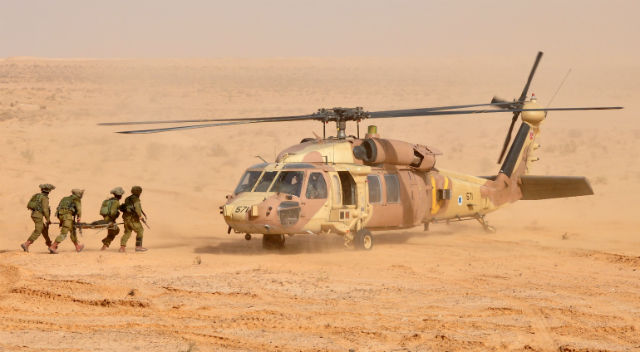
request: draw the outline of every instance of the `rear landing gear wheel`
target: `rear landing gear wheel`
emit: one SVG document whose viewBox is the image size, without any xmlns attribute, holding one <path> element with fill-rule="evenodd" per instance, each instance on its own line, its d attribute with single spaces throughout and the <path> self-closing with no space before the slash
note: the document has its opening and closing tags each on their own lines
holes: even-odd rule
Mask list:
<svg viewBox="0 0 640 352">
<path fill-rule="evenodd" d="M 487 233 L 495 233 L 496 231 L 495 227 L 494 227 L 490 225 L 485 225 L 487 226 L 483 226 L 484 231 Z"/>
<path fill-rule="evenodd" d="M 485 232 L 488 233 L 494 233 L 497 231 L 496 230 L 493 226 L 489 225 L 484 215 L 476 215 L 476 220 L 482 225 Z"/>
<path fill-rule="evenodd" d="M 265 249 L 270 249 L 268 250 L 276 249 L 280 249 L 284 248 L 285 240 L 285 236 L 282 234 L 275 234 L 277 235 L 269 234 L 264 234 L 262 240 L 262 247 Z"/>
<path fill-rule="evenodd" d="M 252 235 L 248 233 L 246 235 L 245 233 L 244 239 L 248 241 L 252 239 Z"/>
<path fill-rule="evenodd" d="M 363 250 L 371 250 L 373 247 L 373 237 L 370 231 L 365 229 L 363 229 L 358 231 L 354 237 L 354 245 L 356 249 Z"/>
</svg>

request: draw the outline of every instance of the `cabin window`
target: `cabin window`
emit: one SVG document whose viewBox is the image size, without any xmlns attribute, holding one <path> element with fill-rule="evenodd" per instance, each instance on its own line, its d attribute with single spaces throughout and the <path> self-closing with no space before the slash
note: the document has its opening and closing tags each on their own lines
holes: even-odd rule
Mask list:
<svg viewBox="0 0 640 352">
<path fill-rule="evenodd" d="M 234 192 L 235 194 L 239 194 L 245 192 L 249 192 L 253 189 L 262 172 L 263 171 L 246 171 L 242 177 L 239 183 Z"/>
<path fill-rule="evenodd" d="M 368 175 L 367 180 L 369 196 L 369 203 L 380 203 L 382 200 L 382 190 L 380 180 L 377 175 Z"/>
<path fill-rule="evenodd" d="M 255 192 L 266 192 L 274 179 L 277 173 L 276 171 L 273 171 L 269 172 L 265 172 L 264 174 L 258 183 L 255 189 Z"/>
<path fill-rule="evenodd" d="M 300 197 L 301 192 L 304 173 L 303 171 L 282 171 L 278 176 L 272 187 L 270 191 L 272 192 L 283 193 L 293 195 Z"/>
<path fill-rule="evenodd" d="M 333 199 L 334 197 L 333 203 L 336 205 L 341 205 L 342 203 L 340 183 L 338 176 L 334 175 L 333 178 Z"/>
<path fill-rule="evenodd" d="M 398 178 L 396 174 L 388 174 L 384 176 L 385 180 L 386 188 L 387 199 L 387 203 L 398 203 L 400 200 L 400 191 Z"/>
<path fill-rule="evenodd" d="M 309 177 L 308 183 L 306 191 L 306 199 L 326 199 L 328 194 L 327 185 L 322 173 L 318 172 L 313 172 Z"/>
</svg>

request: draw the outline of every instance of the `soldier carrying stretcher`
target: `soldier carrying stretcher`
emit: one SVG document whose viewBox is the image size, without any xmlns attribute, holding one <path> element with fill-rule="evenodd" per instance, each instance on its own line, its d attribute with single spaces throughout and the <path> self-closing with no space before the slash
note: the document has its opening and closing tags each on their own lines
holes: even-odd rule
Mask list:
<svg viewBox="0 0 640 352">
<path fill-rule="evenodd" d="M 56 214 L 59 220 L 61 229 L 60 234 L 49 248 L 51 254 L 58 254 L 58 245 L 66 238 L 68 233 L 71 232 L 71 240 L 75 246 L 77 252 L 83 251 L 84 245 L 78 242 L 76 230 L 76 223 L 80 223 L 82 214 L 81 201 L 84 191 L 81 189 L 72 189 L 72 195 L 65 197 L 59 203 Z"/>
<path fill-rule="evenodd" d="M 132 232 L 136 232 L 136 252 L 143 252 L 148 250 L 142 246 L 144 229 L 142 224 L 148 227 L 146 220 L 146 215 L 142 209 L 140 199 L 142 188 L 138 186 L 132 187 L 132 194 L 120 205 L 120 201 L 125 192 L 122 187 L 116 187 L 109 192 L 114 196 L 104 200 L 99 213 L 104 219 L 88 223 L 81 222 L 82 210 L 81 200 L 85 191 L 81 189 L 73 189 L 71 195 L 63 198 L 58 205 L 56 215 L 60 222 L 51 222 L 50 217 L 51 213 L 48 195 L 55 187 L 50 184 L 40 184 L 41 192 L 33 195 L 27 205 L 36 228 L 26 242 L 21 243 L 21 247 L 25 252 L 29 252 L 29 247 L 42 233 L 50 254 L 57 254 L 59 245 L 69 234 L 77 252 L 81 252 L 85 246 L 78 241 L 77 233 L 82 234 L 82 229 L 107 229 L 107 235 L 102 241 L 103 245 L 101 250 L 106 250 L 120 232 L 119 225 L 124 225 L 125 229 L 121 242 L 120 252 L 125 252 L 127 242 Z M 48 231 L 50 224 L 58 224 L 61 228 L 59 236 L 52 242 L 49 236 Z M 116 222 L 122 211 L 123 217 L 123 223 Z"/>
<path fill-rule="evenodd" d="M 136 231 L 136 243 L 135 252 L 144 252 L 148 249 L 142 246 L 144 229 L 141 223 L 146 223 L 145 219 L 146 215 L 142 209 L 140 200 L 140 196 L 142 192 L 142 188 L 139 186 L 133 186 L 131 190 L 131 195 L 125 199 L 125 202 L 119 207 L 123 212 L 123 219 L 125 231 L 121 239 L 121 243 L 120 252 L 125 252 L 127 242 L 131 235 L 132 231 Z"/>
<path fill-rule="evenodd" d="M 100 215 L 104 217 L 102 223 L 110 224 L 107 228 L 107 236 L 102 241 L 103 245 L 101 249 L 103 251 L 107 249 L 120 231 L 119 226 L 115 223 L 120 215 L 119 206 L 120 206 L 119 202 L 125 192 L 122 187 L 116 187 L 109 192 L 114 196 L 103 201 L 100 211 Z M 96 225 L 99 222 L 95 222 Z"/>
<path fill-rule="evenodd" d="M 51 241 L 49 237 L 48 230 L 51 223 L 50 216 L 50 209 L 48 196 L 50 192 L 56 188 L 51 184 L 42 184 L 38 186 L 41 188 L 41 193 L 37 193 L 33 195 L 27 205 L 27 207 L 31 212 L 31 217 L 35 226 L 34 230 L 26 242 L 22 243 L 21 247 L 25 252 L 29 252 L 29 246 L 42 234 L 45 240 L 45 243 L 47 247 L 51 246 Z"/>
</svg>

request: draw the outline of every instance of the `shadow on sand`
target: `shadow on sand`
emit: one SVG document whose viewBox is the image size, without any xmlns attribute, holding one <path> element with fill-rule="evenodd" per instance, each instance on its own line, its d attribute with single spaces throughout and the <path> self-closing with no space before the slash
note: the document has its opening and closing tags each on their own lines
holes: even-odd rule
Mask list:
<svg viewBox="0 0 640 352">
<path fill-rule="evenodd" d="M 354 250 L 344 246 L 344 241 L 342 236 L 330 235 L 305 235 L 287 236 L 284 248 L 279 250 L 265 249 L 262 248 L 262 235 L 254 235 L 251 241 L 246 241 L 240 237 L 225 241 L 221 241 L 217 244 L 197 247 L 193 251 L 197 253 L 222 254 L 251 255 L 266 255 L 275 254 L 288 255 L 304 253 L 316 253 L 346 251 Z M 374 249 L 378 246 L 401 244 L 407 243 L 411 238 L 418 237 L 427 237 L 429 233 L 417 231 L 405 231 L 401 232 L 388 232 L 374 233 Z"/>
</svg>

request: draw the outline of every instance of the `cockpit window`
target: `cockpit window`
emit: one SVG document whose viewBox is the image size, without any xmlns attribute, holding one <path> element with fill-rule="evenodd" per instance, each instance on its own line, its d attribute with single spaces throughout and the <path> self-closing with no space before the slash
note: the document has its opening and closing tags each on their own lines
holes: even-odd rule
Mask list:
<svg viewBox="0 0 640 352">
<path fill-rule="evenodd" d="M 254 191 L 255 192 L 266 192 L 274 179 L 277 173 L 276 171 L 273 171 L 269 172 L 265 172 L 263 176 L 258 183 Z"/>
<path fill-rule="evenodd" d="M 327 185 L 322 173 L 318 172 L 313 172 L 309 177 L 308 184 L 307 182 L 306 197 L 308 199 L 326 199 L 328 194 Z"/>
<path fill-rule="evenodd" d="M 253 188 L 260 176 L 263 171 L 246 171 L 242 177 L 237 187 L 233 193 L 238 194 L 245 192 L 250 192 Z"/>
<path fill-rule="evenodd" d="M 304 174 L 304 172 L 300 171 L 282 171 L 278 176 L 275 182 L 269 191 L 273 192 L 284 193 L 294 195 L 298 197 L 300 196 Z"/>
</svg>

